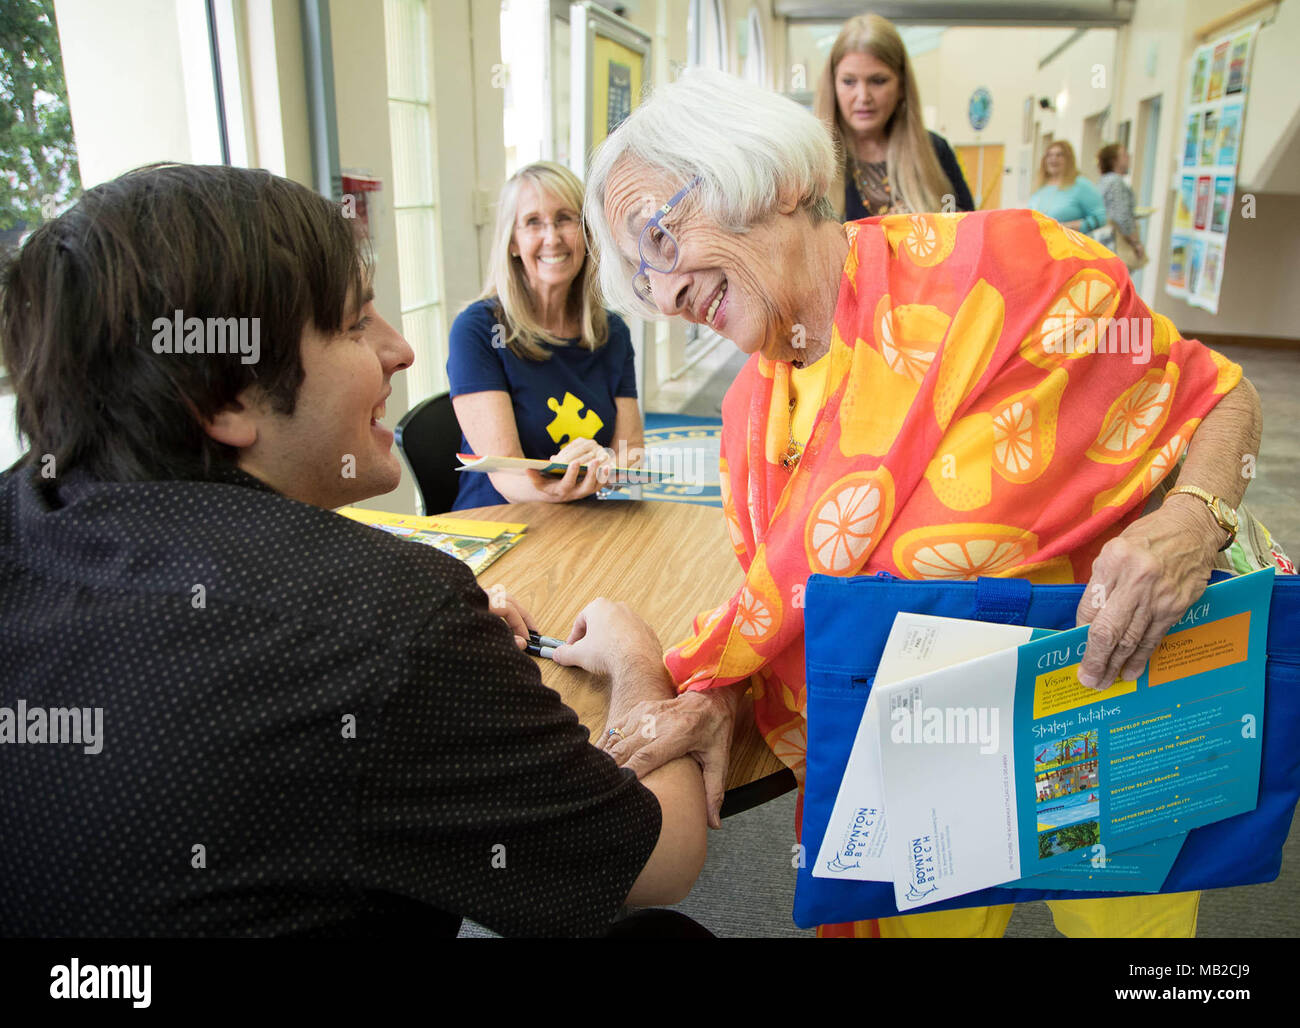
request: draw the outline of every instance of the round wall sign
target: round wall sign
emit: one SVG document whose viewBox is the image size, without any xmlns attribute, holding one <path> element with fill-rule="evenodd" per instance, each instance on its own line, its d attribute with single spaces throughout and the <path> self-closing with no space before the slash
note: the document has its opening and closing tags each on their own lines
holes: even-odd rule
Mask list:
<svg viewBox="0 0 1300 1028">
<path fill-rule="evenodd" d="M 971 95 L 968 112 L 970 124 L 975 131 L 980 131 L 986 127 L 990 119 L 992 106 L 992 96 L 985 87 L 979 87 Z"/>
</svg>

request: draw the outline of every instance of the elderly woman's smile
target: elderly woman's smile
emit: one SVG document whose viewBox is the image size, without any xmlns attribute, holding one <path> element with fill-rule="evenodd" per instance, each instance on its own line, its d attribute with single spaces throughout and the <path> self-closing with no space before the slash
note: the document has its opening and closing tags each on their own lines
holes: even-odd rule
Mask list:
<svg viewBox="0 0 1300 1028">
<path fill-rule="evenodd" d="M 711 325 L 720 332 L 725 321 L 725 300 L 727 288 L 727 282 L 725 277 L 722 282 L 707 298 L 708 306 L 704 309 L 703 320 Z"/>
</svg>

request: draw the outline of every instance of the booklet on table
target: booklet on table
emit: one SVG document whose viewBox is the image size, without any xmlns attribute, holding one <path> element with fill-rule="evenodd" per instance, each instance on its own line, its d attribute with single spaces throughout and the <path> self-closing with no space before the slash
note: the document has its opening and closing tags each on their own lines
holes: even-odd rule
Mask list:
<svg viewBox="0 0 1300 1028">
<path fill-rule="evenodd" d="M 345 506 L 335 513 L 403 538 L 434 547 L 464 562 L 476 576 L 522 539 L 527 527 L 525 523 L 505 523 L 441 516 L 406 515 Z"/>
<path fill-rule="evenodd" d="M 462 465 L 457 472 L 480 472 L 484 473 L 537 471 L 545 475 L 560 477 L 566 473 L 571 465 L 547 460 L 494 456 L 478 456 L 470 454 L 456 454 Z M 644 468 L 615 467 L 606 485 L 610 487 L 645 484 L 672 480 L 674 472 Z M 580 465 L 581 472 L 585 473 L 588 465 Z"/>
</svg>

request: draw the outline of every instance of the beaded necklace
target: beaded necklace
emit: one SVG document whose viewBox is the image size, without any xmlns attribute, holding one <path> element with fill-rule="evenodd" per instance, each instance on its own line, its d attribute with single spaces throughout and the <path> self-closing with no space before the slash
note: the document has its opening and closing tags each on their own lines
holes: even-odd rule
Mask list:
<svg viewBox="0 0 1300 1028">
<path fill-rule="evenodd" d="M 871 162 L 859 161 L 855 154 L 851 154 L 852 169 L 854 182 L 864 209 L 868 212 L 868 216 L 887 215 L 893 208 L 893 199 L 887 171 L 887 161 Z"/>
</svg>

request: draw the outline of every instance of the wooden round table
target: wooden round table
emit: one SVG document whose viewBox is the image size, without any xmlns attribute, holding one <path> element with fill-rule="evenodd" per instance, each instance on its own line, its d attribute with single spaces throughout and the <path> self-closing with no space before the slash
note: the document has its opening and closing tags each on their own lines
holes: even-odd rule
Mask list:
<svg viewBox="0 0 1300 1028">
<path fill-rule="evenodd" d="M 532 616 L 542 634 L 565 638 L 581 608 L 600 595 L 627 603 L 655 629 L 665 647 L 687 637 L 694 614 L 717 606 L 737 590 L 743 579 L 718 508 L 684 503 L 592 499 L 568 504 L 531 503 L 485 507 L 452 512 L 450 517 L 528 524 L 524 539 L 480 574 L 479 583 L 486 591 L 499 584 Z M 795 788 L 794 775 L 775 757 L 755 727 L 749 693 L 738 712 L 732 745 L 723 817 L 742 811 Z M 609 701 L 608 680 L 537 657 L 544 684 L 557 691 L 594 737 L 605 730 Z"/>
</svg>

